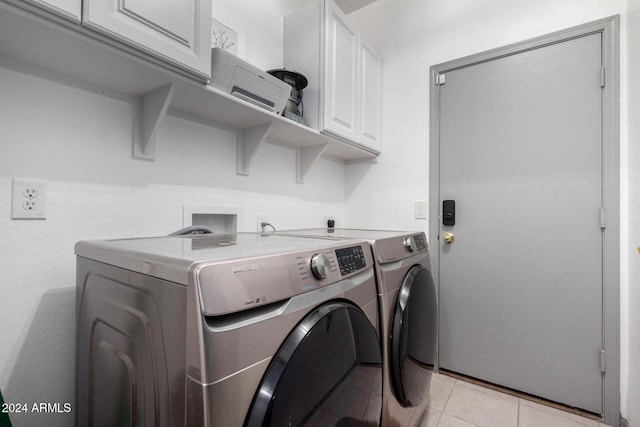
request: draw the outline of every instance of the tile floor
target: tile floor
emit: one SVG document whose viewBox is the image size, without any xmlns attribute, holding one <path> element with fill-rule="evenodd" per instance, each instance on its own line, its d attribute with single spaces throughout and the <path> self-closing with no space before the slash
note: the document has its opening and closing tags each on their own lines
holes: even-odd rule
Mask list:
<svg viewBox="0 0 640 427">
<path fill-rule="evenodd" d="M 433 373 L 431 381 L 429 405 L 426 412 L 419 425 L 421 427 L 575 427 L 606 427 L 601 422 L 503 393 L 445 375 Z"/>
</svg>

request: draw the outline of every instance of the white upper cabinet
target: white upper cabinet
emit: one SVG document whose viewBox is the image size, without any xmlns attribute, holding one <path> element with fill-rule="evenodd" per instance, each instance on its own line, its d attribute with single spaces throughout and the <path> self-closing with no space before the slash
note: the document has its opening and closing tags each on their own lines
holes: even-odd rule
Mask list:
<svg viewBox="0 0 640 427">
<path fill-rule="evenodd" d="M 26 3 L 34 5 L 63 17 L 77 23 L 81 23 L 81 4 L 82 0 L 8 0 L 8 3 L 20 4 L 21 3 Z"/>
<path fill-rule="evenodd" d="M 344 15 L 334 3 L 326 2 L 324 49 L 324 85 L 323 90 L 324 100 L 324 116 L 321 130 L 352 141 L 356 141 L 358 136 L 357 122 L 358 118 L 358 70 L 359 36 L 348 24 Z"/>
<path fill-rule="evenodd" d="M 285 18 L 284 33 L 284 64 L 286 68 L 303 73 L 310 82 L 303 92 L 304 117 L 310 126 L 322 132 L 362 146 L 374 152 L 379 152 L 381 148 L 380 127 L 382 66 L 380 57 L 349 23 L 346 16 L 332 0 L 318 0 L 301 10 Z"/>
<path fill-rule="evenodd" d="M 206 79 L 210 76 L 210 42 L 211 0 L 166 0 L 160 2 L 156 0 L 83 0 L 82 20 L 85 26 L 112 37 L 154 56 Z"/>
<path fill-rule="evenodd" d="M 156 58 L 175 70 L 194 77 L 201 81 L 208 81 L 210 77 L 210 57 L 211 0 L 29 0 L 0 0 L 28 11 L 40 9 L 51 13 L 128 45 L 138 51 Z"/>
<path fill-rule="evenodd" d="M 382 86 L 382 61 L 379 55 L 371 48 L 369 44 L 363 41 L 360 45 L 360 109 L 360 117 L 359 138 L 360 142 L 379 151 L 381 150 L 381 124 Z"/>
</svg>

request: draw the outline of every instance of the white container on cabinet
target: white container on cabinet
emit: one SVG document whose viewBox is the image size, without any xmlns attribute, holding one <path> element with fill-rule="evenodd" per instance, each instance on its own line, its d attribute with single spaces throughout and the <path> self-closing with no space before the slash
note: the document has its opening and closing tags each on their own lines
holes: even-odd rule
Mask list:
<svg viewBox="0 0 640 427">
<path fill-rule="evenodd" d="M 303 94 L 304 116 L 310 126 L 322 132 L 339 138 L 351 143 L 362 145 L 378 153 L 381 147 L 380 132 L 381 90 L 381 58 L 365 40 L 350 25 L 346 16 L 332 0 L 318 0 L 301 10 L 284 18 L 284 64 L 286 68 L 302 73 L 307 77 L 309 83 Z"/>
<path fill-rule="evenodd" d="M 83 25 L 130 45 L 199 76 L 206 81 L 210 76 L 210 48 L 211 0 L 173 0 L 159 5 L 155 2 L 144 0 L 130 0 L 126 2 L 107 0 L 83 0 Z"/>
</svg>

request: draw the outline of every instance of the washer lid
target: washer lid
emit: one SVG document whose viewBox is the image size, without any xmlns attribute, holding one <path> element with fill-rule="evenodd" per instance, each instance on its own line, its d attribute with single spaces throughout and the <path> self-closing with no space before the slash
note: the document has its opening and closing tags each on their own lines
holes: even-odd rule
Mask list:
<svg viewBox="0 0 640 427">
<path fill-rule="evenodd" d="M 299 252 L 332 247 L 336 247 L 335 242 L 310 238 L 306 239 L 284 235 L 251 233 L 173 236 L 95 241 L 80 241 L 75 246 L 76 255 L 148 275 L 187 285 L 190 266 L 196 263 L 229 260 Z"/>
</svg>

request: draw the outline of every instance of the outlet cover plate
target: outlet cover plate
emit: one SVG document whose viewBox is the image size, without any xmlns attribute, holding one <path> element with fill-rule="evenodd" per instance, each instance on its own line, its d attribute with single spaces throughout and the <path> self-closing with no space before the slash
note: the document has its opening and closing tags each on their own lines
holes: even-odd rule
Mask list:
<svg viewBox="0 0 640 427">
<path fill-rule="evenodd" d="M 46 219 L 47 195 L 47 181 L 12 178 L 12 190 L 11 219 Z"/>
</svg>

